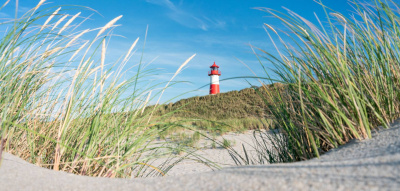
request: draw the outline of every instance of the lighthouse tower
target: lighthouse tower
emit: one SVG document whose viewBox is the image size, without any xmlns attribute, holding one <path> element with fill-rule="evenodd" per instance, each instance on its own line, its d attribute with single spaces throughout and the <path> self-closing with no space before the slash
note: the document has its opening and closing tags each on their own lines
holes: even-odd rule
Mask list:
<svg viewBox="0 0 400 191">
<path fill-rule="evenodd" d="M 210 76 L 210 95 L 216 94 L 220 93 L 219 84 L 219 77 L 221 74 L 222 73 L 218 70 L 219 66 L 215 64 L 215 61 L 214 63 L 211 67 L 210 65 L 211 71 L 208 72 L 208 76 Z"/>
</svg>

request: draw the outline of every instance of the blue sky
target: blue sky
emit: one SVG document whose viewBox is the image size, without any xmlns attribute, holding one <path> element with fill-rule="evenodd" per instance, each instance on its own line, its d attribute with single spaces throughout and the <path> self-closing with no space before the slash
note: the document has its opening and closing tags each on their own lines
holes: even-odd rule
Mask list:
<svg viewBox="0 0 400 191">
<path fill-rule="evenodd" d="M 84 23 L 82 27 L 87 28 L 95 28 L 103 26 L 109 21 L 118 16 L 123 15 L 122 19 L 117 22 L 122 26 L 115 28 L 114 33 L 124 37 L 113 37 L 107 51 L 109 59 L 116 58 L 126 52 L 137 37 L 140 37 L 138 53 L 141 53 L 146 29 L 148 25 L 148 32 L 143 61 L 147 63 L 156 58 L 150 67 L 163 68 L 162 74 L 154 77 L 160 80 L 168 80 L 182 63 L 193 54 L 197 54 L 195 58 L 189 63 L 185 69 L 176 79 L 190 82 L 177 85 L 168 90 L 162 100 L 165 101 L 181 93 L 196 89 L 208 84 L 209 80 L 207 73 L 211 64 L 215 61 L 222 73 L 221 79 L 242 76 L 253 75 L 238 59 L 250 66 L 258 75 L 262 76 L 261 68 L 249 45 L 250 44 L 268 51 L 275 53 L 273 46 L 263 28 L 263 23 L 267 23 L 275 27 L 282 27 L 279 21 L 271 17 L 266 13 L 253 8 L 260 7 L 266 7 L 285 12 L 283 6 L 314 22 L 315 20 L 314 12 L 320 17 L 324 17 L 323 8 L 312 0 L 186 0 L 52 0 L 45 6 L 74 5 L 80 5 L 90 7 L 98 12 L 93 15 L 90 20 Z M 237 79 L 220 82 L 221 92 L 244 89 L 249 86 L 245 80 Z M 346 0 L 323 0 L 324 4 L 342 13 L 349 14 L 351 9 Z M 19 0 L 19 14 L 35 6 L 38 1 L 30 0 Z M 1 18 L 14 14 L 13 9 L 16 3 L 12 2 L 0 14 Z M 208 94 L 209 88 L 206 86 L 195 92 L 190 93 L 180 98 Z M 87 17 L 94 12 L 84 11 L 82 15 Z M 71 15 L 83 10 L 71 10 Z"/>
</svg>

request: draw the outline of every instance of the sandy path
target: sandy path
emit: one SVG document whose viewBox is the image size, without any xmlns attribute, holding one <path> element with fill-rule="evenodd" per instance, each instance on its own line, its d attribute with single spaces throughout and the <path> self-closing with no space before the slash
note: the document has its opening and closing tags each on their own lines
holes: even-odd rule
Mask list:
<svg viewBox="0 0 400 191">
<path fill-rule="evenodd" d="M 230 155 L 228 151 L 220 146 L 217 146 L 217 148 L 210 148 L 211 141 L 203 140 L 198 144 L 202 146 L 206 145 L 206 148 L 203 148 L 196 151 L 195 154 L 200 155 L 205 158 L 209 160 L 214 162 L 217 166 L 221 168 L 232 167 L 237 166 L 235 162 Z M 243 156 L 244 156 L 242 145 L 246 147 L 247 152 L 251 152 L 255 150 L 251 147 L 255 144 L 253 144 L 253 131 L 248 131 L 242 134 L 236 133 L 229 133 L 218 138 L 219 141 L 222 141 L 222 138 L 226 139 L 232 142 L 232 148 Z M 212 171 L 217 170 L 209 167 L 194 160 L 188 160 L 184 160 L 176 165 L 168 172 L 167 176 L 171 176 L 184 175 L 202 172 L 208 172 Z M 163 158 L 153 163 L 156 166 L 162 162 L 163 162 Z M 195 158 L 194 156 L 189 158 Z"/>
<path fill-rule="evenodd" d="M 259 166 L 247 166 L 227 168 L 220 171 L 175 176 L 160 178 L 136 179 L 115 179 L 84 177 L 61 172 L 57 172 L 35 166 L 5 152 L 3 163 L 0 169 L 0 190 L 119 190 L 236 190 L 362 190 L 398 190 L 400 186 L 400 123 L 394 123 L 391 129 L 375 132 L 372 139 L 363 141 L 354 141 L 344 146 L 329 152 L 318 159 L 288 164 L 279 164 Z"/>
</svg>

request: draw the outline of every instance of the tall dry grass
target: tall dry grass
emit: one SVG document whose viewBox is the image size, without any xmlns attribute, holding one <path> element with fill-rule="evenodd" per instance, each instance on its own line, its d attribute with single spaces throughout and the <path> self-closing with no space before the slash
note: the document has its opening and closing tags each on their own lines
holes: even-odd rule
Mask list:
<svg viewBox="0 0 400 191">
<path fill-rule="evenodd" d="M 163 123 L 164 116 L 153 117 L 151 112 L 143 113 L 143 108 L 159 96 L 171 85 L 166 81 L 161 89 L 159 84 L 149 84 L 147 78 L 155 72 L 143 66 L 141 62 L 137 63 L 130 61 L 139 39 L 134 40 L 130 49 L 114 62 L 107 61 L 107 48 L 112 32 L 121 16 L 115 18 L 100 28 L 75 31 L 86 18 L 79 13 L 72 15 L 63 10 L 67 7 L 55 8 L 42 7 L 45 1 L 41 0 L 37 6 L 20 17 L 1 23 L 0 27 L 8 29 L 0 40 L 0 101 L 1 147 L 7 151 L 40 166 L 82 175 L 113 177 L 131 177 L 158 175 L 164 175 L 162 167 L 151 166 L 151 160 L 172 152 L 161 145 L 153 145 L 152 141 L 158 135 L 160 130 L 151 126 Z M 193 54 L 177 71 L 172 80 L 193 57 Z"/>
</svg>

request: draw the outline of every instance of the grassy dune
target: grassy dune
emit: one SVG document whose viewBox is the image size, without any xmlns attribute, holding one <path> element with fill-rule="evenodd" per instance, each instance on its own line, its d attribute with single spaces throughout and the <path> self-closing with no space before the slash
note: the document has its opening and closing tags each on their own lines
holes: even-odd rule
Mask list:
<svg viewBox="0 0 400 191">
<path fill-rule="evenodd" d="M 268 128 L 272 116 L 262 98 L 257 92 L 265 96 L 266 92 L 262 89 L 256 90 L 252 88 L 248 88 L 238 91 L 232 91 L 215 95 L 210 95 L 194 97 L 180 100 L 174 103 L 160 105 L 153 115 L 160 116 L 170 113 L 170 117 L 167 121 L 172 123 L 174 122 L 178 122 L 183 125 L 190 125 L 199 130 L 206 130 L 214 132 L 223 133 L 233 131 L 241 131 L 262 128 Z M 146 108 L 145 112 L 152 109 L 152 107 Z"/>
<path fill-rule="evenodd" d="M 66 13 L 63 8 L 42 8 L 43 0 L 37 6 L 19 18 L 3 22 L 0 27 L 8 29 L 0 40 L 0 148 L 40 166 L 82 175 L 112 177 L 131 177 L 164 175 L 164 170 L 169 168 L 168 164 L 159 167 L 151 166 L 151 159 L 168 155 L 176 151 L 174 146 L 150 145 L 158 137 L 188 126 L 196 130 L 200 129 L 220 133 L 260 128 L 275 128 L 276 135 L 259 131 L 256 157 L 240 156 L 232 150 L 232 156 L 241 164 L 276 162 L 290 162 L 313 158 L 352 139 L 369 139 L 374 127 L 387 124 L 399 117 L 400 97 L 400 54 L 400 9 L 393 1 L 372 0 L 365 3 L 352 0 L 355 15 L 348 18 L 321 5 L 326 12 L 326 17 L 315 24 L 290 11 L 286 14 L 268 9 L 259 9 L 280 20 L 289 32 L 278 32 L 278 28 L 265 24 L 267 34 L 275 44 L 280 43 L 284 49 L 277 49 L 279 56 L 260 49 L 256 50 L 261 65 L 272 64 L 274 69 L 266 72 L 264 77 L 254 77 L 265 81 L 263 87 L 229 92 L 223 94 L 190 98 L 171 104 L 148 106 L 150 100 L 158 100 L 173 79 L 194 56 L 186 60 L 177 71 L 170 81 L 157 84 L 148 84 L 147 77 L 154 74 L 154 70 L 145 68 L 141 62 L 133 63 L 129 61 L 133 53 L 140 39 L 133 40 L 131 48 L 113 63 L 106 63 L 107 47 L 111 34 L 121 16 L 96 29 L 73 30 L 85 19 L 80 13 Z M 200 135 L 195 133 L 191 139 L 198 140 Z M 272 71 L 277 78 L 269 78 Z"/>
</svg>

